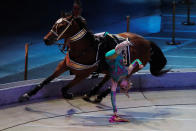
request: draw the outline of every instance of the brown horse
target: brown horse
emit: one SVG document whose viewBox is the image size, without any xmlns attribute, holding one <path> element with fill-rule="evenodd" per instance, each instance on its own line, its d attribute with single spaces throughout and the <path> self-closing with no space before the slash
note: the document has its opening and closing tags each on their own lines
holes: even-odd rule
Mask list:
<svg viewBox="0 0 196 131">
<path fill-rule="evenodd" d="M 32 90 L 22 95 L 19 99 L 21 101 L 29 100 L 29 98 L 37 93 L 43 86 L 47 84 L 55 78 L 56 78 L 64 72 L 70 70 L 74 75 L 75 73 L 75 78 L 69 83 L 64 87 L 62 89 L 62 94 L 64 98 L 72 98 L 74 94 L 66 92 L 69 88 L 77 84 L 82 80 L 87 77 L 93 72 L 99 70 L 99 72 L 106 74 L 101 83 L 98 84 L 88 95 L 88 97 L 95 94 L 98 90 L 110 77 L 110 75 L 107 69 L 107 65 L 105 63 L 105 59 L 104 57 L 106 52 L 114 48 L 117 43 L 109 44 L 111 39 L 109 36 L 109 39 L 103 38 L 101 45 L 93 34 L 89 32 L 85 25 L 82 21 L 80 17 L 75 18 L 72 14 L 66 14 L 66 15 L 57 20 L 48 34 L 44 37 L 44 41 L 46 45 L 51 45 L 57 43 L 55 42 L 63 38 L 65 42 L 65 46 L 68 46 L 68 50 L 64 59 L 58 65 L 54 73 L 38 85 Z M 153 75 L 157 76 L 165 73 L 168 71 L 163 70 L 164 66 L 166 65 L 167 61 L 162 52 L 158 46 L 152 42 L 145 39 L 141 36 L 131 33 L 122 33 L 118 35 L 124 38 L 128 38 L 134 45 L 130 47 L 130 62 L 136 59 L 140 59 L 144 66 L 150 61 L 150 70 Z M 139 71 L 138 67 L 134 69 L 133 73 Z"/>
</svg>

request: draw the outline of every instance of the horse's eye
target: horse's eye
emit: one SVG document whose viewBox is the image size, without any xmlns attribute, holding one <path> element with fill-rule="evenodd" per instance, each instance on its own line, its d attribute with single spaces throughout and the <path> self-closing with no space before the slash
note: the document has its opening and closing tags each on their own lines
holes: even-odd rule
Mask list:
<svg viewBox="0 0 196 131">
<path fill-rule="evenodd" d="M 64 29 L 65 25 L 63 24 L 59 24 L 58 27 L 58 31 L 60 32 Z"/>
</svg>

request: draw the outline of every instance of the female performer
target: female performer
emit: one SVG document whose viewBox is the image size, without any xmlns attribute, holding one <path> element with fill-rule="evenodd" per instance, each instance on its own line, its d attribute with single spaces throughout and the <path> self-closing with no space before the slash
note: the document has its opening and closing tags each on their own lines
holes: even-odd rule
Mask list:
<svg viewBox="0 0 196 131">
<path fill-rule="evenodd" d="M 140 69 L 144 67 L 142 63 L 139 59 L 134 60 L 129 66 L 130 67 L 125 67 L 123 64 L 123 57 L 121 53 L 123 49 L 127 46 L 131 45 L 127 38 L 127 40 L 121 43 L 115 47 L 116 48 L 109 51 L 105 54 L 106 60 L 110 68 L 109 69 L 109 70 L 111 74 L 111 101 L 113 109 L 113 111 L 114 115 L 111 117 L 109 121 L 112 122 L 128 122 L 128 120 L 120 117 L 120 116 L 117 115 L 116 98 L 116 91 L 117 87 L 121 87 L 119 88 L 124 91 L 129 98 L 128 91 L 131 87 L 132 83 L 129 82 L 128 76 L 137 65 L 138 63 Z"/>
</svg>

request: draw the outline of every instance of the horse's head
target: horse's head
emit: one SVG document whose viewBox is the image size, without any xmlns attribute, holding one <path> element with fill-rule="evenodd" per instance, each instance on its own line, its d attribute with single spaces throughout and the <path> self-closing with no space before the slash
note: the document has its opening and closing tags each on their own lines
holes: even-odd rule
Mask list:
<svg viewBox="0 0 196 131">
<path fill-rule="evenodd" d="M 44 41 L 46 45 L 51 45 L 55 43 L 57 41 L 64 38 L 65 39 L 66 39 L 72 36 L 76 32 L 79 30 L 79 25 L 78 27 L 75 21 L 75 18 L 71 15 L 73 14 L 70 14 L 66 13 L 68 14 L 62 13 L 64 14 L 61 18 L 57 20 L 50 31 L 50 33 L 49 31 L 45 37 L 44 36 Z"/>
</svg>

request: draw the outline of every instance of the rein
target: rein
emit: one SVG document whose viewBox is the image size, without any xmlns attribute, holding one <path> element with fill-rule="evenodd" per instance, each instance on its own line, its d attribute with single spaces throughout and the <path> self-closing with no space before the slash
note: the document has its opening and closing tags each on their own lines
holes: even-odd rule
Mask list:
<svg viewBox="0 0 196 131">
<path fill-rule="evenodd" d="M 72 43 L 77 41 L 81 39 L 87 34 L 87 30 L 85 30 L 84 28 L 77 33 L 71 37 L 67 39 L 65 43 L 64 44 L 62 43 L 56 43 L 54 44 L 58 45 L 60 51 L 64 54 L 67 54 L 64 52 L 69 50 L 65 50 L 65 45 L 68 45 L 68 43 Z"/>
<path fill-rule="evenodd" d="M 65 50 L 65 44 L 63 43 L 55 43 L 58 47 L 61 52 L 66 55 L 66 51 L 68 51 L 68 49 Z"/>
</svg>

